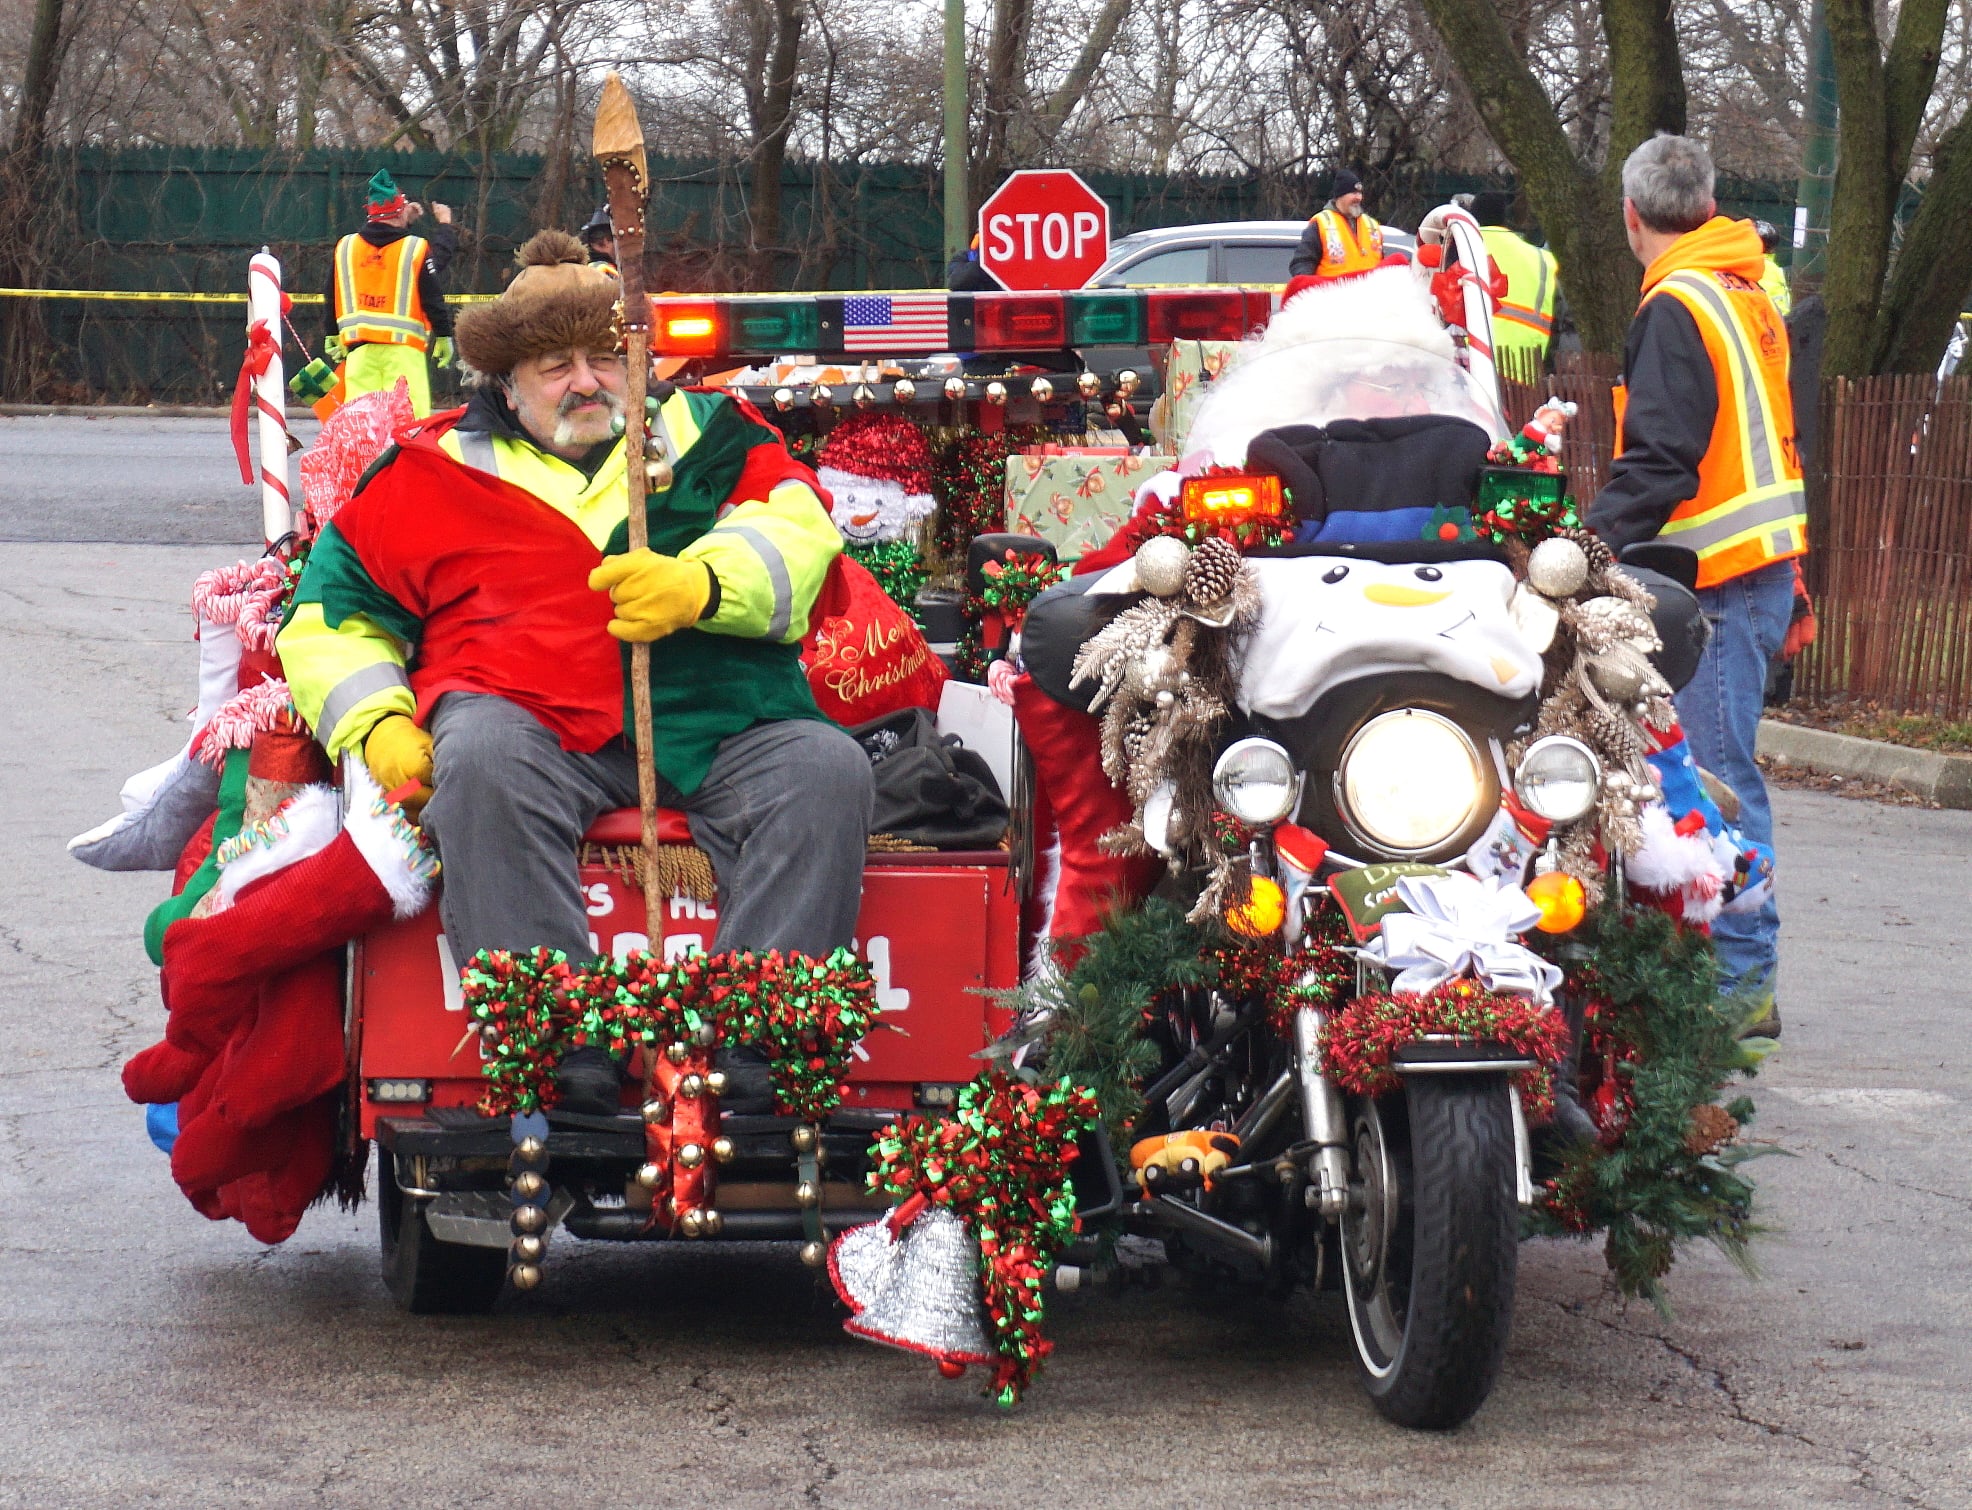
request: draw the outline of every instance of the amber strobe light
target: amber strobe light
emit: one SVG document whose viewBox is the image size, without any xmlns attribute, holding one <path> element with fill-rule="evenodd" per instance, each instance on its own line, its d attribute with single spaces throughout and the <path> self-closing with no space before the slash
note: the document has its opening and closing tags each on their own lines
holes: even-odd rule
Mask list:
<svg viewBox="0 0 1972 1510">
<path fill-rule="evenodd" d="M 1231 525 L 1258 518 L 1277 518 L 1283 513 L 1284 501 L 1281 479 L 1273 474 L 1221 473 L 1186 478 L 1181 485 L 1181 502 L 1186 521 Z"/>
</svg>

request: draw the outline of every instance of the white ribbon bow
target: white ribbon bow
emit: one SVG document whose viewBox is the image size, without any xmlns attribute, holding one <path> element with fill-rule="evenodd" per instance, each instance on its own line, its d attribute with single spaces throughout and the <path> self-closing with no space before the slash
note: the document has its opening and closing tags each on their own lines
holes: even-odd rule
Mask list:
<svg viewBox="0 0 1972 1510">
<path fill-rule="evenodd" d="M 1410 911 L 1389 913 L 1381 921 L 1381 932 L 1360 951 L 1367 960 L 1399 972 L 1391 984 L 1395 991 L 1425 993 L 1448 979 L 1470 974 L 1491 990 L 1524 995 L 1544 1006 L 1549 1004 L 1563 973 L 1514 938 L 1534 926 L 1542 914 L 1525 892 L 1515 885 L 1489 886 L 1471 876 L 1457 872 L 1436 876 L 1407 876 L 1397 880 L 1397 896 Z"/>
</svg>

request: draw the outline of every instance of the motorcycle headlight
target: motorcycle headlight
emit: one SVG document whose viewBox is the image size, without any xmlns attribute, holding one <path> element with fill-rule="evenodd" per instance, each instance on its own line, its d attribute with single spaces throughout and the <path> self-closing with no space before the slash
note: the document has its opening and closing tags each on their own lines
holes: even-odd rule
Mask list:
<svg viewBox="0 0 1972 1510">
<path fill-rule="evenodd" d="M 1229 746 L 1216 763 L 1213 775 L 1214 792 L 1221 806 L 1245 824 L 1256 827 L 1280 822 L 1294 809 L 1299 795 L 1299 783 L 1291 757 L 1280 745 L 1262 738 L 1244 738 Z"/>
<path fill-rule="evenodd" d="M 1570 823 L 1584 816 L 1593 808 L 1600 788 L 1601 766 L 1595 754 L 1579 740 L 1563 735 L 1551 735 L 1535 741 L 1526 751 L 1513 774 L 1513 786 L 1519 801 L 1539 816 L 1556 823 Z"/>
<path fill-rule="evenodd" d="M 1403 709 L 1385 713 L 1364 724 L 1346 745 L 1335 775 L 1337 805 L 1345 822 L 1358 837 L 1393 855 L 1428 854 L 1456 836 L 1479 815 L 1488 790 L 1480 752 L 1470 736 L 1451 720 L 1423 709 Z"/>
</svg>

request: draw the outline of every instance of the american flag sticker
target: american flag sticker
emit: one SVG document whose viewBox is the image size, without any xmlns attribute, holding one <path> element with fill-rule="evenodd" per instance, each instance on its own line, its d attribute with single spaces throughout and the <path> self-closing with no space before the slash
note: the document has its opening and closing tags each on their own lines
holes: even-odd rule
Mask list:
<svg viewBox="0 0 1972 1510">
<path fill-rule="evenodd" d="M 849 351 L 941 350 L 949 343 L 946 295 L 945 294 L 859 295 L 845 297 L 843 304 L 842 350 Z"/>
</svg>

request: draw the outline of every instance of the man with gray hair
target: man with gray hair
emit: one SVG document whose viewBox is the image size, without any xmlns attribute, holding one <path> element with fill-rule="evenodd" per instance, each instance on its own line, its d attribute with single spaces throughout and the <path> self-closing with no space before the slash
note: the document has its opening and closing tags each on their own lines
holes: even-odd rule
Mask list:
<svg viewBox="0 0 1972 1510">
<path fill-rule="evenodd" d="M 1772 845 L 1772 816 L 1754 750 L 1769 663 L 1783 645 L 1794 597 L 1795 559 L 1806 553 L 1805 504 L 1789 384 L 1789 346 L 1785 327 L 1763 287 L 1764 249 L 1752 224 L 1717 215 L 1712 161 L 1702 144 L 1663 133 L 1635 149 L 1623 166 L 1624 218 L 1630 246 L 1644 268 L 1641 301 L 1626 340 L 1622 383 L 1616 391 L 1617 452 L 1608 481 L 1589 508 L 1588 522 L 1614 551 L 1651 539 L 1686 546 L 1698 556 L 1696 590 L 1714 632 L 1696 673 L 1676 701 L 1694 759 L 1729 783 L 1742 799 L 1741 825 L 1747 837 Z M 1770 1008 L 1753 1031 L 1777 1036 L 1780 1016 L 1771 1006 L 1777 970 L 1778 912 L 1771 898 L 1757 914 L 1720 916 L 1711 927 L 1727 982 Z"/>
</svg>

